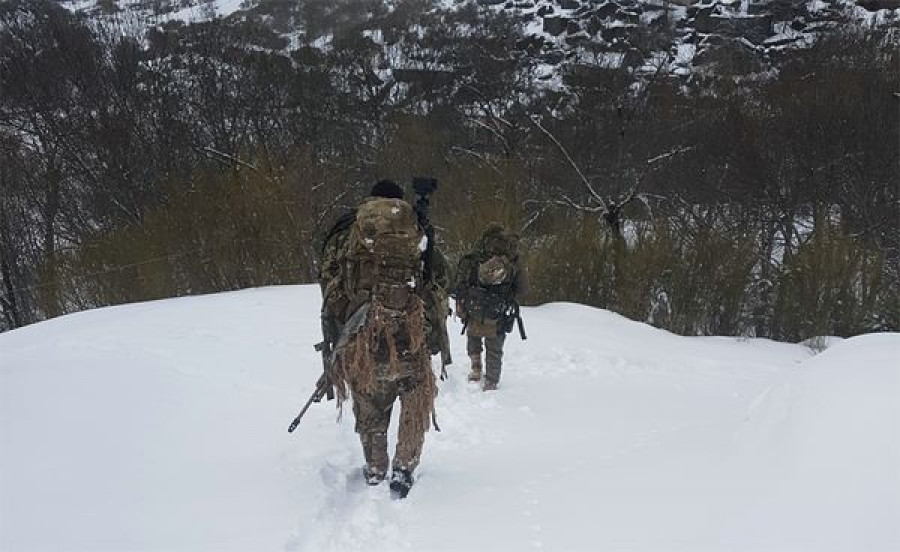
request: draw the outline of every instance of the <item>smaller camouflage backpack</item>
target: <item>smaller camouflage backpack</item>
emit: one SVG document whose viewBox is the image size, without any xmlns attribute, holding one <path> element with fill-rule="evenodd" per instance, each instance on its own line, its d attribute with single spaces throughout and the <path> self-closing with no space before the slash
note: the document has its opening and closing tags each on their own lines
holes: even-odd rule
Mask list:
<svg viewBox="0 0 900 552">
<path fill-rule="evenodd" d="M 488 287 L 511 283 L 515 275 L 515 262 L 518 256 L 518 236 L 506 231 L 502 225 L 494 223 L 487 227 L 480 239 L 477 254 L 479 262 L 475 274 L 477 285 Z"/>
<path fill-rule="evenodd" d="M 493 223 L 486 228 L 472 252 L 464 256 L 460 261 L 454 295 L 460 301 L 461 313 L 470 325 L 470 329 L 488 324 L 495 324 L 502 317 L 514 300 L 513 289 L 517 269 L 516 262 L 518 255 L 518 239 L 516 235 L 506 231 L 502 225 Z M 485 334 L 496 333 L 496 330 L 485 330 Z"/>
<path fill-rule="evenodd" d="M 495 286 L 511 282 L 514 275 L 515 268 L 513 262 L 505 255 L 494 255 L 478 264 L 477 271 L 477 280 L 480 285 L 485 286 Z"/>
</svg>

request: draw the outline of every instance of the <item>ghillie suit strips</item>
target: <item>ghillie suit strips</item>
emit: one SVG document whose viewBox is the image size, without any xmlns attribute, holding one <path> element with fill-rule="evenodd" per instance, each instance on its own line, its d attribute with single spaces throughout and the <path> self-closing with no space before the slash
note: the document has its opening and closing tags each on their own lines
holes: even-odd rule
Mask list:
<svg viewBox="0 0 900 552">
<path fill-rule="evenodd" d="M 402 200 L 387 198 L 371 198 L 360 206 L 342 251 L 343 262 L 338 285 L 340 301 L 351 314 L 346 320 L 336 347 L 334 361 L 330 375 L 340 407 L 349 395 L 350 388 L 357 393 L 372 394 L 381 382 L 397 382 L 401 388 L 401 400 L 405 409 L 411 409 L 413 428 L 423 432 L 428 429 L 434 412 L 435 378 L 430 365 L 430 353 L 427 342 L 424 303 L 420 295 L 424 290 L 421 266 L 421 249 L 423 238 L 411 206 Z"/>
<path fill-rule="evenodd" d="M 359 393 L 374 394 L 379 381 L 404 381 L 403 387 L 408 390 L 401 394 L 404 409 L 409 409 L 410 415 L 400 420 L 415 425 L 401 428 L 415 433 L 427 431 L 431 426 L 431 420 L 434 414 L 434 400 L 437 393 L 436 379 L 430 367 L 430 354 L 427 348 L 424 327 L 424 308 L 422 300 L 414 294 L 410 294 L 407 308 L 402 310 L 390 309 L 373 300 L 357 312 L 363 320 L 348 322 L 347 329 L 356 333 L 347 337 L 346 342 L 339 342 L 331 374 L 331 381 L 335 387 L 338 408 L 342 409 L 351 388 Z"/>
</svg>

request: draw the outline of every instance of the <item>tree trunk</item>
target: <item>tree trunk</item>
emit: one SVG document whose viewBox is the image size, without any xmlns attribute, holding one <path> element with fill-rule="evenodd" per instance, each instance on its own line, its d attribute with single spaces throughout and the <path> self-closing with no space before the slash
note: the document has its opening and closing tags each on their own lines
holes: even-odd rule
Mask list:
<svg viewBox="0 0 900 552">
<path fill-rule="evenodd" d="M 0 277 L 2 277 L 4 285 L 5 297 L 0 296 L 0 307 L 10 329 L 14 329 L 22 326 L 22 317 L 18 307 L 15 291 L 12 282 L 12 277 L 10 268 L 5 255 L 0 250 Z"/>
<path fill-rule="evenodd" d="M 44 212 L 43 245 L 44 267 L 43 274 L 42 301 L 46 316 L 50 318 L 61 315 L 63 311 L 60 299 L 57 248 L 56 219 L 59 212 L 60 177 L 56 171 L 51 171 L 49 175 L 47 192 L 45 198 Z"/>
</svg>

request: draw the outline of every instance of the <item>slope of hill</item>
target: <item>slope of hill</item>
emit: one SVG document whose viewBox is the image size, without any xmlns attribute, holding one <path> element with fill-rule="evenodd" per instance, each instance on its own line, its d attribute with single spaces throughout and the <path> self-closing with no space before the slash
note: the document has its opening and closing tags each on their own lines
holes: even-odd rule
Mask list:
<svg viewBox="0 0 900 552">
<path fill-rule="evenodd" d="M 219 19 L 235 24 L 252 20 L 286 38 L 287 49 L 305 46 L 324 48 L 337 37 L 361 32 L 367 35 L 396 34 L 398 22 L 408 19 L 406 31 L 421 30 L 425 13 L 439 21 L 448 15 L 469 9 L 471 16 L 463 25 L 485 24 L 485 13 L 504 14 L 520 22 L 523 38 L 515 49 L 543 64 L 538 73 L 549 86 L 558 85 L 562 75 L 584 66 L 612 69 L 624 68 L 639 74 L 666 74 L 685 78 L 696 72 L 715 71 L 718 63 L 742 64 L 748 72 L 762 72 L 779 63 L 783 53 L 812 44 L 817 37 L 848 24 L 900 24 L 900 0 L 602 0 L 443 0 L 439 1 L 361 0 L 287 2 L 264 0 L 62 0 L 63 7 L 95 17 L 123 16 L 143 21 L 150 26 L 171 21 L 195 23 Z M 413 60 L 405 59 L 392 69 L 401 70 Z"/>
<path fill-rule="evenodd" d="M 868 335 L 840 342 L 816 357 L 806 347 L 760 340 L 679 337 L 604 311 L 571 304 L 552 304 L 524 310 L 529 340 L 509 339 L 501 391 L 487 394 L 465 381 L 463 341 L 453 336 L 455 364 L 437 399 L 441 433 L 429 433 L 416 487 L 405 501 L 390 501 L 387 486 L 366 488 L 359 475 L 361 455 L 349 412 L 337 425 L 332 403 L 315 406 L 292 436 L 285 427 L 314 386 L 321 364 L 310 344 L 318 340 L 318 287 L 300 286 L 262 289 L 107 308 L 70 315 L 0 335 L 0 549 L 19 552 L 43 550 L 289 551 L 366 550 L 623 550 L 646 551 L 698 550 L 887 551 L 900 547 L 895 521 L 900 515 L 897 334 Z"/>
</svg>

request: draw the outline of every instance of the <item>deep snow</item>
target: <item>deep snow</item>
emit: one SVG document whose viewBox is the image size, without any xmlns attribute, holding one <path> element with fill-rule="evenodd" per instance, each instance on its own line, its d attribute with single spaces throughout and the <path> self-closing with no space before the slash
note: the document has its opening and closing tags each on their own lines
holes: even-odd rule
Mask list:
<svg viewBox="0 0 900 552">
<path fill-rule="evenodd" d="M 456 363 L 438 398 L 440 433 L 429 432 L 416 486 L 406 501 L 391 500 L 386 486 L 367 488 L 359 476 L 361 454 L 349 410 L 338 425 L 333 403 L 316 404 L 293 435 L 285 428 L 312 390 L 322 365 L 311 345 L 318 340 L 318 287 L 293 285 L 108 308 L 71 315 L 0 335 L 0 551 L 398 551 L 538 550 L 719 551 L 899 551 L 900 487 L 899 334 L 868 335 L 842 341 L 816 356 L 807 347 L 753 339 L 679 337 L 598 309 L 565 303 L 522 309 L 530 339 L 509 336 L 501 390 L 486 394 L 465 381 L 465 352 L 457 323 L 451 329 Z"/>
</svg>

